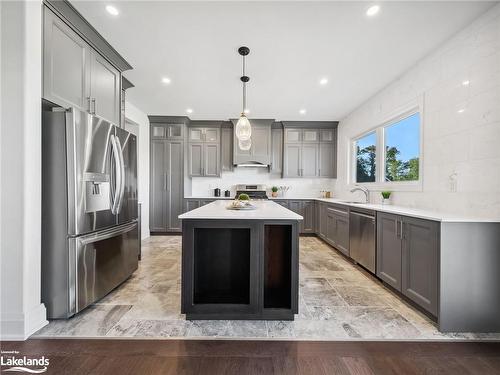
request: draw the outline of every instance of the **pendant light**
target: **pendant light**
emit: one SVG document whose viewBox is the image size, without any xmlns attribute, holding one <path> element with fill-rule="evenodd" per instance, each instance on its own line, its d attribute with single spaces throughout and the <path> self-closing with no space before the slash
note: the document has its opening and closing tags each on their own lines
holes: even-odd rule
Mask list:
<svg viewBox="0 0 500 375">
<path fill-rule="evenodd" d="M 252 142 L 251 143 L 251 138 L 247 139 L 249 140 L 243 140 L 239 139 L 238 141 L 238 145 L 240 149 L 241 150 L 246 151 L 250 150 Z"/>
<path fill-rule="evenodd" d="M 241 114 L 235 128 L 235 134 L 239 141 L 239 145 L 242 150 L 246 150 L 250 149 L 251 145 L 251 125 L 248 119 L 245 114 L 246 104 L 246 85 L 250 78 L 245 75 L 245 58 L 249 53 L 250 51 L 248 47 L 243 46 L 238 49 L 238 53 L 242 56 L 242 70 L 243 74 L 240 78 L 243 84 L 243 99 L 242 103 L 243 105 Z M 249 147 L 245 149 L 240 146 Z"/>
</svg>

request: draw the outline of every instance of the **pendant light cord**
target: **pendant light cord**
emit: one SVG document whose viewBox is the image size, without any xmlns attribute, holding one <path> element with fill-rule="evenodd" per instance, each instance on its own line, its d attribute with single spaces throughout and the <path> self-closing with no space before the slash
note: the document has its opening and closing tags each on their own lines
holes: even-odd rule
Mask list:
<svg viewBox="0 0 500 375">
<path fill-rule="evenodd" d="M 243 106 L 242 111 L 243 115 L 245 113 L 246 105 L 246 82 L 243 82 Z M 243 56 L 242 71 L 242 75 L 245 76 L 245 56 Z"/>
</svg>

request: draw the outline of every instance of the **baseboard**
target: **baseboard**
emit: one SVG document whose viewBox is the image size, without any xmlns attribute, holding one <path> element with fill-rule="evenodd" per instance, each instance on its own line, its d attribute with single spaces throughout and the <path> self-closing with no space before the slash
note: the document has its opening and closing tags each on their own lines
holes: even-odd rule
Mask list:
<svg viewBox="0 0 500 375">
<path fill-rule="evenodd" d="M 1 321 L 0 339 L 3 340 L 22 341 L 28 338 L 43 327 L 48 324 L 46 317 L 46 309 L 43 303 L 38 305 L 38 306 L 26 313 L 14 314 L 2 314 Z"/>
</svg>

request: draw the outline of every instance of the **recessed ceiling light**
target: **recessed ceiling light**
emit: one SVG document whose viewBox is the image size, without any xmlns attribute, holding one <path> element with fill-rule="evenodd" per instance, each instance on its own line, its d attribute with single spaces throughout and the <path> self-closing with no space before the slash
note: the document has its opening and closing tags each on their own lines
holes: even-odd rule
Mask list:
<svg viewBox="0 0 500 375">
<path fill-rule="evenodd" d="M 193 113 L 193 109 L 189 108 L 187 108 L 186 111 L 186 113 L 190 114 Z"/>
<path fill-rule="evenodd" d="M 117 16 L 119 13 L 118 9 L 111 5 L 107 5 L 106 7 L 106 11 L 110 14 L 114 16 Z"/>
<path fill-rule="evenodd" d="M 465 112 L 465 110 L 463 107 L 461 110 L 460 108 L 457 112 L 460 114 Z"/>
<path fill-rule="evenodd" d="M 370 7 L 369 7 L 366 12 L 366 15 L 372 17 L 370 16 L 375 16 L 379 11 L 380 10 L 380 6 L 378 5 L 374 5 Z"/>
<path fill-rule="evenodd" d="M 171 83 L 171 79 L 167 77 L 163 77 L 162 80 L 163 83 L 165 84 L 169 84 Z"/>
<path fill-rule="evenodd" d="M 300 109 L 299 112 L 301 115 L 305 115 L 306 113 L 306 109 Z"/>
<path fill-rule="evenodd" d="M 464 80 L 462 83 L 463 86 L 468 86 L 470 83 L 470 81 L 468 80 Z"/>
<path fill-rule="evenodd" d="M 326 85 L 328 83 L 328 79 L 326 78 L 321 78 L 319 82 L 321 86 L 322 85 Z"/>
</svg>

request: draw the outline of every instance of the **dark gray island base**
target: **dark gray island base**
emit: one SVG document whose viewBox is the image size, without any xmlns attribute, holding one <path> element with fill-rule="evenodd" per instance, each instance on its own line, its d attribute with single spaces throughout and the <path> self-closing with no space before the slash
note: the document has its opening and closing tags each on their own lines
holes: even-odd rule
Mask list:
<svg viewBox="0 0 500 375">
<path fill-rule="evenodd" d="M 257 210 L 250 212 L 235 212 L 224 209 L 228 202 L 218 201 L 182 215 L 182 287 L 181 310 L 188 320 L 204 319 L 211 320 L 239 319 L 250 320 L 293 320 L 298 311 L 298 242 L 299 238 L 298 227 L 300 216 L 272 202 L 259 202 Z M 204 215 L 209 215 L 214 210 L 221 210 L 217 216 L 231 215 L 231 218 L 197 218 Z"/>
</svg>

